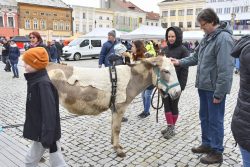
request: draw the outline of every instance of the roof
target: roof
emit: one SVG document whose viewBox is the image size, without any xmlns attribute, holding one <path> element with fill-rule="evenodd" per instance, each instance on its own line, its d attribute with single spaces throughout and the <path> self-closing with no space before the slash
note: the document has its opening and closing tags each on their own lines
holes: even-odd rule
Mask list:
<svg viewBox="0 0 250 167">
<path fill-rule="evenodd" d="M 17 4 L 16 0 L 0 0 L 0 6 L 17 6 Z"/>
<path fill-rule="evenodd" d="M 147 12 L 146 17 L 146 19 L 151 20 L 159 20 L 160 19 L 160 15 L 157 13 L 151 12 Z"/>
<path fill-rule="evenodd" d="M 126 0 L 115 0 L 115 1 L 120 7 L 128 10 L 132 10 L 138 12 L 145 12 L 145 11 L 141 9 L 137 6 L 131 2 Z"/>
<path fill-rule="evenodd" d="M 68 5 L 61 0 L 16 0 L 17 2 L 31 4 L 43 6 L 59 7 L 60 8 L 70 8 Z"/>
</svg>

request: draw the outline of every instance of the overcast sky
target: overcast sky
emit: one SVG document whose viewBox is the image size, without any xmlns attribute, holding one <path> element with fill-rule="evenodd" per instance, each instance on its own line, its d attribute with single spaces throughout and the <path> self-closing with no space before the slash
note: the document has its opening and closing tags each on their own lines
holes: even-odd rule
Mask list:
<svg viewBox="0 0 250 167">
<path fill-rule="evenodd" d="M 131 0 L 129 1 L 133 3 L 142 9 L 146 11 L 153 11 L 159 13 L 159 9 L 157 5 L 157 3 L 163 1 L 161 0 Z M 85 6 L 92 7 L 100 7 L 100 0 L 62 0 L 66 3 L 69 4 Z"/>
</svg>

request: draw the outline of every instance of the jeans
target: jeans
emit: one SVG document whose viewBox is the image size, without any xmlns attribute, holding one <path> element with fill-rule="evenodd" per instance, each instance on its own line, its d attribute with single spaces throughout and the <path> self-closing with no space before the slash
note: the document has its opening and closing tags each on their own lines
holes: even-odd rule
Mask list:
<svg viewBox="0 0 250 167">
<path fill-rule="evenodd" d="M 201 90 L 199 89 L 198 91 L 200 99 L 200 109 L 199 114 L 201 123 L 202 141 L 202 145 L 211 147 L 215 152 L 222 153 L 224 150 L 223 144 L 224 134 L 224 121 L 225 105 L 225 101 L 226 97 L 223 98 L 219 104 L 214 104 L 213 101 L 213 96 L 214 92 L 210 91 Z"/>
<path fill-rule="evenodd" d="M 244 149 L 240 146 L 239 146 L 241 153 L 243 161 L 243 167 L 250 167 L 250 152 Z"/>
<path fill-rule="evenodd" d="M 151 95 L 153 91 L 153 89 L 146 89 L 142 92 L 141 96 L 142 95 L 144 109 L 144 113 L 149 113 L 150 106 L 151 104 Z"/>
<path fill-rule="evenodd" d="M 57 63 L 57 59 L 52 59 L 51 57 L 51 62 L 56 63 Z"/>
<path fill-rule="evenodd" d="M 15 77 L 18 77 L 19 75 L 17 64 L 15 64 L 11 63 L 13 73 Z"/>
</svg>

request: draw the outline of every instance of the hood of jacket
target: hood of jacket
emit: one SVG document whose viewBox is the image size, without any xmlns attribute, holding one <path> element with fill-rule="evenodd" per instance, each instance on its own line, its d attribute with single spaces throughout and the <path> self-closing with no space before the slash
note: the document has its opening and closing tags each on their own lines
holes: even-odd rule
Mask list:
<svg viewBox="0 0 250 167">
<path fill-rule="evenodd" d="M 226 32 L 230 34 L 231 35 L 233 35 L 233 32 L 230 26 L 227 22 L 221 22 L 218 28 L 213 32 L 209 34 L 206 34 L 205 37 L 207 40 L 208 41 L 212 40 L 213 39 L 219 34 L 222 32 Z"/>
<path fill-rule="evenodd" d="M 171 27 L 169 27 L 166 31 L 165 38 L 167 42 L 167 44 L 170 48 L 177 47 L 181 45 L 182 45 L 183 35 L 183 33 L 179 27 L 173 26 Z M 170 44 L 168 40 L 168 33 L 170 30 L 174 31 L 174 32 L 176 36 L 176 40 L 174 44 Z"/>
<path fill-rule="evenodd" d="M 231 55 L 232 56 L 236 58 L 239 58 L 242 51 L 244 47 L 250 44 L 250 35 L 246 35 L 244 36 L 237 41 L 236 42 L 232 50 Z"/>
</svg>

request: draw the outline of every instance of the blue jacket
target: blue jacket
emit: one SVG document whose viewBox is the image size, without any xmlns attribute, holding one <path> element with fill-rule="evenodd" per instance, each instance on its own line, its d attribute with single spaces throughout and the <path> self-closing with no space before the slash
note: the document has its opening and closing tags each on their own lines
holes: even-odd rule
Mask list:
<svg viewBox="0 0 250 167">
<path fill-rule="evenodd" d="M 109 61 L 108 56 L 115 53 L 114 50 L 114 46 L 119 42 L 115 41 L 113 44 L 111 41 L 108 41 L 104 43 L 100 53 L 99 61 L 99 65 L 105 64 L 104 65 L 106 66 L 104 67 L 111 66 L 110 62 Z"/>
<path fill-rule="evenodd" d="M 49 47 L 50 58 L 53 59 L 57 59 L 58 57 L 58 52 L 56 46 L 54 44 Z"/>
<path fill-rule="evenodd" d="M 210 34 L 205 36 L 201 41 L 199 46 L 195 50 L 193 55 L 180 60 L 180 65 L 185 67 L 186 66 L 198 65 L 197 68 L 196 82 L 195 86 L 199 89 L 203 90 L 212 91 L 214 92 L 214 97 L 220 99 L 224 98 L 225 95 L 230 92 L 232 84 L 232 78 L 234 66 L 234 60 L 230 54 L 232 50 L 233 46 L 232 30 L 229 29 L 228 23 L 224 23 L 218 27 L 214 32 Z"/>
<path fill-rule="evenodd" d="M 20 54 L 19 48 L 15 45 L 14 46 L 10 46 L 9 49 L 9 59 L 12 64 L 17 64 L 18 62 L 18 61 Z"/>
</svg>

